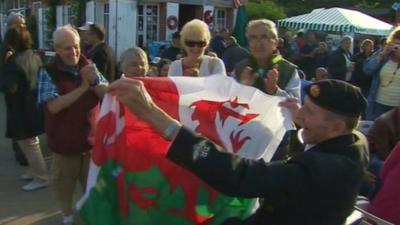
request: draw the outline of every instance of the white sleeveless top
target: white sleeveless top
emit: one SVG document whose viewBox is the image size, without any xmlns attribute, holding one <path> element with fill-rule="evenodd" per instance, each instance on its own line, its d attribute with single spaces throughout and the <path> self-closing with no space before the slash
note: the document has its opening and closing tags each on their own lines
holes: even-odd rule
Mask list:
<svg viewBox="0 0 400 225">
<path fill-rule="evenodd" d="M 400 65 L 390 59 L 381 69 L 379 74 L 380 84 L 379 88 L 377 93 L 376 102 L 389 106 L 400 106 Z"/>
<path fill-rule="evenodd" d="M 222 75 L 226 75 L 226 72 L 224 64 L 222 60 L 218 58 L 205 55 L 204 54 L 200 67 L 199 76 L 201 77 L 208 76 L 216 74 Z M 170 66 L 168 73 L 168 76 L 181 76 L 183 75 L 182 64 L 182 59 L 178 59 L 180 60 L 175 60 Z"/>
</svg>

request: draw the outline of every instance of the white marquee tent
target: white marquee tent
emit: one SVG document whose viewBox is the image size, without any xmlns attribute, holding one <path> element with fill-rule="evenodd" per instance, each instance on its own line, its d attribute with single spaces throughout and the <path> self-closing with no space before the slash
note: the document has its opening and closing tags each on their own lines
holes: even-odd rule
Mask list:
<svg viewBox="0 0 400 225">
<path fill-rule="evenodd" d="M 350 34 L 361 34 L 385 36 L 390 32 L 393 27 L 392 25 L 362 13 L 358 11 L 340 8 L 331 8 L 327 9 L 314 9 L 311 13 L 287 18 L 286 19 L 278 20 L 278 26 L 294 29 L 302 29 L 331 32 L 338 32 Z"/>
</svg>

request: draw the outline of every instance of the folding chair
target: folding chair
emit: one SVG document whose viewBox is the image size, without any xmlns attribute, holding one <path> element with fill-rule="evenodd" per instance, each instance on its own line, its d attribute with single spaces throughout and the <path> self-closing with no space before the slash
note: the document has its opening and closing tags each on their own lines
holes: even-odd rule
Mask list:
<svg viewBox="0 0 400 225">
<path fill-rule="evenodd" d="M 367 211 L 366 210 L 368 209 L 369 205 L 369 201 L 366 197 L 362 196 L 358 196 L 357 199 L 355 209 L 351 215 L 346 219 L 346 221 L 345 225 L 394 225 L 394 224 L 387 221 L 378 217 Z"/>
</svg>

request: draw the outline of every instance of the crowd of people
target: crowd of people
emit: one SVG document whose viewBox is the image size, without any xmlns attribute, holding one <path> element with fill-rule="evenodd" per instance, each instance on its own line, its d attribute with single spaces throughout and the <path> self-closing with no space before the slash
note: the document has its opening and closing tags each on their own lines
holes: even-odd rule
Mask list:
<svg viewBox="0 0 400 225">
<path fill-rule="evenodd" d="M 342 224 L 353 209 L 357 195 L 364 195 L 371 200 L 371 212 L 394 223 L 400 223 L 398 199 L 398 193 L 394 187 L 399 187 L 400 147 L 396 145 L 400 138 L 400 28 L 395 28 L 377 47 L 375 42 L 367 38 L 360 41 L 355 54 L 351 48 L 353 40 L 350 36 L 344 36 L 334 50 L 314 32 L 299 32 L 295 37 L 289 31 L 281 36 L 272 20 L 262 19 L 250 21 L 247 27 L 248 48 L 239 45 L 227 28 L 211 34 L 207 24 L 197 18 L 183 25 L 182 30 L 173 34 L 171 46 L 161 51 L 157 62 L 150 60 L 145 50 L 138 47 L 127 48 L 120 56 L 118 64 L 112 49 L 105 42 L 106 32 L 100 24 L 88 22 L 77 29 L 69 25 L 58 27 L 53 34 L 53 45 L 56 55 L 45 66 L 32 48 L 32 39 L 21 15 L 13 14 L 8 19 L 8 27 L 1 50 L 0 90 L 5 94 L 7 114 L 6 137 L 13 140 L 17 160 L 22 161 L 25 156 L 29 170 L 20 177 L 30 182 L 22 187 L 25 192 L 47 187 L 51 181 L 62 210 L 64 225 L 73 224 L 73 196 L 77 181 L 85 189 L 92 145 L 89 138 L 92 128 L 91 119 L 105 92 L 116 95 L 131 111 L 154 126 L 162 134 L 168 129 L 168 137 L 172 142 L 168 157 L 180 165 L 187 168 L 210 185 L 223 193 L 234 196 L 263 199 L 259 209 L 251 216 L 243 221 L 239 218 L 230 218 L 223 224 Z M 288 99 L 280 104 L 289 110 L 299 130 L 302 141 L 301 149 L 290 149 L 269 163 L 242 159 L 216 151 L 217 147 L 194 134 L 172 119 L 146 97 L 146 91 L 140 81 L 122 78 L 153 76 L 181 76 L 200 77 L 214 75 L 231 76 L 244 85 L 252 86 L 269 95 L 281 96 Z M 38 135 L 46 133 L 48 147 L 53 153 L 51 169 L 47 168 L 40 148 Z M 372 126 L 364 135 L 356 131 L 360 119 L 372 121 Z M 195 145 L 200 142 L 206 143 L 208 151 L 198 155 Z M 298 133 L 284 137 L 295 139 Z M 236 167 L 229 166 L 234 159 Z"/>
</svg>

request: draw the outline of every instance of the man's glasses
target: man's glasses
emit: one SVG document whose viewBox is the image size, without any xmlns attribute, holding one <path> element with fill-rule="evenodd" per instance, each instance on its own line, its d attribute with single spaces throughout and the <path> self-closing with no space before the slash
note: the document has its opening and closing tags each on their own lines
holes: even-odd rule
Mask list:
<svg viewBox="0 0 400 225">
<path fill-rule="evenodd" d="M 185 40 L 185 45 L 189 47 L 193 47 L 198 46 L 196 47 L 202 48 L 206 46 L 207 44 L 207 42 L 205 41 L 191 41 L 187 40 L 186 42 Z"/>
</svg>

